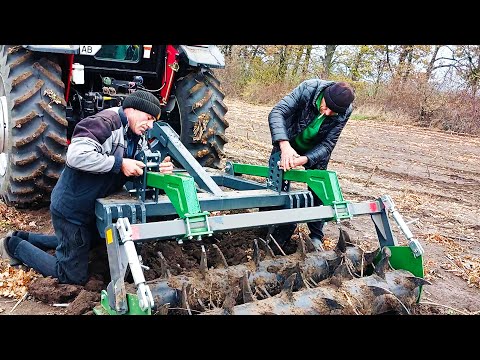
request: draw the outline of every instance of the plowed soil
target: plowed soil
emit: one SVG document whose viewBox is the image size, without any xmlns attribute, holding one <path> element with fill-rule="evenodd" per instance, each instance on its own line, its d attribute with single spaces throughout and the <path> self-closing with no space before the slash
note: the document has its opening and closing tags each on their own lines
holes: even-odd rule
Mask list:
<svg viewBox="0 0 480 360">
<path fill-rule="evenodd" d="M 414 309 L 414 314 L 480 314 L 480 138 L 426 129 L 398 123 L 351 119 L 341 135 L 330 161 L 329 170 L 336 171 L 345 200 L 354 201 L 374 200 L 386 194 L 391 196 L 415 237 L 419 240 L 425 250 L 424 258 L 425 276 L 432 284 L 425 286 L 421 302 Z M 0 297 L 0 314 L 90 314 L 93 306 L 98 303 L 100 289 L 105 288 L 108 280 L 108 260 L 100 248 L 92 256 L 90 282 L 84 287 L 61 285 L 52 280 L 40 277 L 31 284 L 25 297 Z M 226 117 L 230 125 L 227 134 L 230 142 L 225 146 L 227 161 L 266 165 L 271 149 L 271 144 L 267 118 L 271 108 L 267 106 L 256 106 L 236 100 L 227 100 L 228 112 Z M 159 265 L 154 260 L 158 251 L 162 252 L 173 275 L 198 267 L 200 256 L 200 245 L 186 243 L 181 247 L 174 242 L 155 244 L 142 250 L 143 259 L 151 269 L 144 272 L 148 281 L 160 275 Z M 48 209 L 34 210 L 3 209 L 0 215 L 0 237 L 12 226 L 29 231 L 52 233 Z M 256 231 L 220 233 L 206 243 L 207 247 L 215 242 L 221 248 L 229 266 L 248 260 L 253 239 L 260 235 Z M 373 223 L 368 216 L 350 219 L 343 224 L 353 240 L 368 250 L 378 245 Z M 325 227 L 326 245 L 334 246 L 338 235 L 336 224 L 327 223 Z M 406 245 L 406 239 L 391 219 L 395 235 L 400 245 Z M 221 261 L 207 250 L 211 267 Z M 305 224 L 301 224 L 298 230 L 308 234 Z"/>
</svg>

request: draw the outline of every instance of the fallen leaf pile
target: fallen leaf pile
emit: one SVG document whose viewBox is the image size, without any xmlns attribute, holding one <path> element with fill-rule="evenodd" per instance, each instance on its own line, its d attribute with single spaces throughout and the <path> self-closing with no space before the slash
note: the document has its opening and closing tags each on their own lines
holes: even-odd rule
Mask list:
<svg viewBox="0 0 480 360">
<path fill-rule="evenodd" d="M 33 217 L 27 216 L 21 213 L 14 207 L 9 207 L 0 201 L 0 232 L 6 232 L 10 230 L 37 231 L 37 225 L 35 221 L 31 221 Z"/>
<path fill-rule="evenodd" d="M 27 271 L 20 269 L 12 267 L 4 260 L 0 260 L 0 296 L 19 299 L 26 293 L 29 285 L 38 275 L 34 270 L 30 269 Z"/>
</svg>

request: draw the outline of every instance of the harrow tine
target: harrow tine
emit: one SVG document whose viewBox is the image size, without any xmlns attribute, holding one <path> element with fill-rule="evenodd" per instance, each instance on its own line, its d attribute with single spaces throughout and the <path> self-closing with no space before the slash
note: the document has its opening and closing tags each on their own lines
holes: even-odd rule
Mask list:
<svg viewBox="0 0 480 360">
<path fill-rule="evenodd" d="M 251 302 L 256 300 L 250 287 L 248 279 L 249 275 L 247 270 L 245 272 L 240 281 L 242 292 L 243 299 L 244 303 L 246 303 Z"/>
<path fill-rule="evenodd" d="M 259 239 L 265 250 L 267 255 L 266 258 L 274 258 L 276 257 L 272 249 L 265 240 L 259 237 Z"/>
<path fill-rule="evenodd" d="M 381 251 L 380 247 L 370 252 L 365 252 L 363 253 L 364 259 L 366 264 L 372 264 L 374 260 L 380 252 Z"/>
<path fill-rule="evenodd" d="M 343 244 L 344 242 L 345 246 L 354 246 L 354 245 L 351 241 L 351 240 L 350 236 L 346 230 L 344 230 L 340 225 L 339 228 L 339 242 L 341 238 Z"/>
<path fill-rule="evenodd" d="M 344 262 L 338 266 L 335 270 L 333 275 L 332 280 L 335 279 L 339 279 L 340 282 L 346 279 L 348 279 L 349 280 L 354 278 L 354 277 L 349 269 L 347 264 Z"/>
<path fill-rule="evenodd" d="M 234 307 L 236 304 L 236 299 L 240 289 L 239 288 L 239 287 L 235 285 L 231 287 L 230 291 L 228 291 L 227 295 L 223 303 L 222 308 L 225 315 L 233 315 L 234 313 Z"/>
<path fill-rule="evenodd" d="M 207 265 L 207 257 L 204 245 L 201 245 L 201 251 L 200 268 L 200 272 L 204 278 L 208 270 Z"/>
<path fill-rule="evenodd" d="M 192 284 L 183 283 L 182 286 L 182 288 L 180 296 L 180 302 L 181 306 L 185 313 L 185 314 L 192 315 L 192 313 L 190 307 L 188 303 L 188 298 L 187 293 L 189 292 L 191 285 Z"/>
<path fill-rule="evenodd" d="M 292 273 L 286 280 L 281 291 L 280 296 L 281 297 L 286 300 L 291 301 L 293 297 L 293 287 L 296 281 L 297 275 L 297 273 Z"/>
<path fill-rule="evenodd" d="M 316 249 L 311 240 L 308 236 L 305 238 L 305 242 L 306 248 L 308 251 L 309 252 L 315 252 L 316 250 Z"/>
<path fill-rule="evenodd" d="M 161 277 L 168 278 L 172 277 L 171 276 L 170 270 L 168 269 L 168 265 L 163 255 L 159 250 L 157 253 L 157 254 L 160 260 L 160 267 Z"/>
<path fill-rule="evenodd" d="M 301 256 L 302 260 L 306 258 L 306 244 L 303 238 L 303 235 L 300 231 L 298 235 L 299 235 L 297 243 L 297 251 Z"/>
<path fill-rule="evenodd" d="M 221 267 L 228 268 L 228 264 L 225 258 L 225 257 L 220 249 L 216 244 L 212 244 L 213 247 L 217 253 L 217 254 L 219 257 L 222 264 L 221 263 Z"/>
<path fill-rule="evenodd" d="M 269 236 L 273 242 L 277 247 L 283 256 L 287 256 L 286 255 L 282 248 L 281 247 L 272 235 L 273 234 L 269 234 Z"/>
<path fill-rule="evenodd" d="M 295 286 L 296 289 L 307 288 L 311 288 L 311 287 L 307 282 L 303 273 L 301 269 L 300 264 L 301 263 L 297 262 L 294 268 L 295 273 L 299 276 L 296 277 Z"/>
<path fill-rule="evenodd" d="M 391 257 L 391 252 L 389 248 L 385 246 L 382 250 L 382 257 L 375 268 L 375 273 L 382 278 L 385 279 L 385 272 L 392 269 L 389 262 L 389 258 Z"/>
<path fill-rule="evenodd" d="M 253 259 L 255 264 L 255 268 L 258 269 L 260 261 L 260 251 L 258 246 L 258 242 L 257 239 L 254 239 L 253 248 Z"/>
<path fill-rule="evenodd" d="M 346 239 L 350 240 L 350 238 L 347 232 L 341 228 L 339 228 L 340 234 L 339 233 L 339 238 L 336 246 L 335 251 L 338 251 L 345 254 L 347 245 Z"/>
</svg>

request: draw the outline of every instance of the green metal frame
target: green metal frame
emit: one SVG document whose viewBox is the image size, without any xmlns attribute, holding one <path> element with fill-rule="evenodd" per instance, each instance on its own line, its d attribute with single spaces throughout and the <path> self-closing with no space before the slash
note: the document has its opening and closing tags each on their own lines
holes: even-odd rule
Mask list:
<svg viewBox="0 0 480 360">
<path fill-rule="evenodd" d="M 192 176 L 185 174 L 164 174 L 153 172 L 147 172 L 146 181 L 147 186 L 164 190 L 180 218 L 184 219 L 186 223 L 187 232 L 184 237 L 190 239 L 194 236 L 210 235 L 213 233 L 210 228 L 208 220 L 209 212 L 201 210 L 194 179 Z"/>
<path fill-rule="evenodd" d="M 410 272 L 417 277 L 424 278 L 423 256 L 419 256 L 415 257 L 412 250 L 409 246 L 387 246 L 391 252 L 391 256 L 389 260 L 391 266 L 395 269 L 401 269 L 406 270 Z M 421 297 L 422 291 L 423 286 L 419 286 L 419 294 L 417 298 L 417 302 L 419 302 Z M 374 262 L 376 264 L 381 258 L 381 253 L 378 254 Z"/>
<path fill-rule="evenodd" d="M 335 203 L 340 204 L 345 202 L 342 194 L 336 173 L 328 170 L 290 170 L 283 173 L 283 180 L 306 183 L 312 190 L 322 201 L 324 205 L 332 205 Z M 232 163 L 234 175 L 249 175 L 263 177 L 269 177 L 269 167 L 265 166 L 245 164 L 236 163 Z"/>
<path fill-rule="evenodd" d="M 151 315 L 151 309 L 148 308 L 146 311 L 141 310 L 138 301 L 138 296 L 134 294 L 126 293 L 128 312 L 123 315 Z M 100 305 L 96 306 L 93 310 L 94 314 L 99 315 L 119 315 L 115 310 L 111 308 L 109 304 L 107 292 L 104 290 L 102 290 L 101 295 L 101 300 Z"/>
<path fill-rule="evenodd" d="M 320 199 L 324 205 L 333 207 L 335 212 L 334 221 L 347 218 L 352 218 L 348 206 L 349 202 L 344 200 L 336 173 L 328 170 L 290 170 L 283 173 L 283 180 L 306 183 Z M 263 177 L 270 177 L 270 168 L 266 166 L 255 165 L 236 163 L 231 163 L 234 175 L 249 175 Z"/>
<path fill-rule="evenodd" d="M 182 174 L 164 174 L 153 172 L 147 172 L 146 184 L 151 187 L 164 190 L 169 199 L 172 203 L 176 211 L 180 218 L 185 218 L 185 214 L 193 215 L 201 212 L 194 180 L 190 175 Z"/>
</svg>

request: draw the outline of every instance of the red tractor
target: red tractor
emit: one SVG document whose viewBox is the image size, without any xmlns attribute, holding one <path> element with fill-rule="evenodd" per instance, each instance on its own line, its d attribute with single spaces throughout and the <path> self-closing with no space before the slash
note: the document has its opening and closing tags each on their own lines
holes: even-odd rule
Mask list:
<svg viewBox="0 0 480 360">
<path fill-rule="evenodd" d="M 75 125 L 81 119 L 109 107 L 120 106 L 126 95 L 139 89 L 149 91 L 157 95 L 163 106 L 161 120 L 168 122 L 179 135 L 182 142 L 202 166 L 219 167 L 226 139 L 225 131 L 228 126 L 225 116 L 227 109 L 223 102 L 224 95 L 219 88 L 220 84 L 211 69 L 224 67 L 224 58 L 217 46 L 207 45 L 0 45 L 0 195 L 7 204 L 21 207 L 48 204 L 50 194 L 64 167 L 66 150 Z"/>
</svg>

